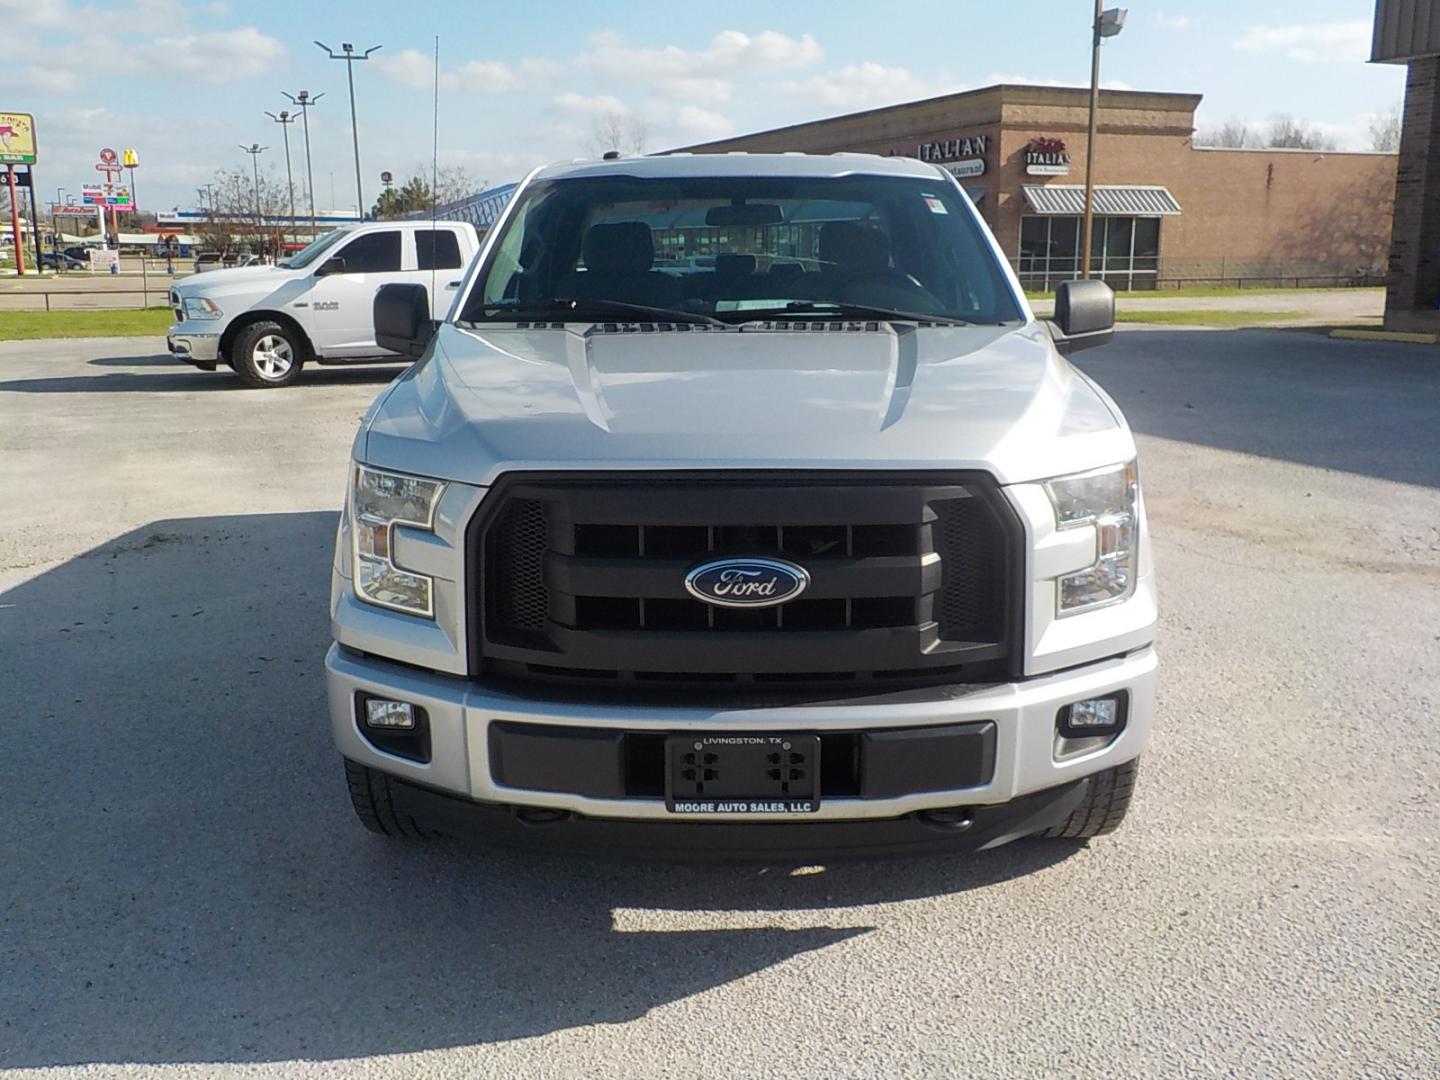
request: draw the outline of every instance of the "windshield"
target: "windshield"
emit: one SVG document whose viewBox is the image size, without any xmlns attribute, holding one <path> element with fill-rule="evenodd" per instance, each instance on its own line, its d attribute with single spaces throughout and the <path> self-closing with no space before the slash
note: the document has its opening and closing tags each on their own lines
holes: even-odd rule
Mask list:
<svg viewBox="0 0 1440 1080">
<path fill-rule="evenodd" d="M 320 236 L 300 251 L 277 264 L 286 268 L 302 268 L 313 262 L 328 249 L 332 247 L 349 232 L 344 229 L 337 229 Z"/>
<path fill-rule="evenodd" d="M 947 180 L 881 176 L 640 178 L 617 176 L 543 181 L 530 185 L 513 211 L 463 309 L 462 322 L 509 321 L 532 318 L 646 321 L 666 312 L 736 322 L 759 318 L 907 317 L 994 324 L 1022 318 L 1013 295 L 961 192 Z"/>
</svg>

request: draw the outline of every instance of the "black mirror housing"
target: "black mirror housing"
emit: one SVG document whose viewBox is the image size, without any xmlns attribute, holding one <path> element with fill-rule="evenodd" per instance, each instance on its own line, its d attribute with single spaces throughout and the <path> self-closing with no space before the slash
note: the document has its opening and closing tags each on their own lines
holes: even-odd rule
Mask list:
<svg viewBox="0 0 1440 1080">
<path fill-rule="evenodd" d="M 1112 339 L 1115 320 L 1115 294 L 1109 285 L 1100 280 L 1086 279 L 1060 283 L 1057 289 L 1053 322 L 1061 334 L 1055 341 L 1061 352 L 1068 353 L 1107 344 Z"/>
<path fill-rule="evenodd" d="M 316 271 L 316 276 L 319 277 L 345 273 L 346 271 L 346 264 L 343 257 L 337 255 L 329 258 L 324 261 Z"/>
<path fill-rule="evenodd" d="M 394 283 L 381 286 L 376 292 L 372 308 L 373 323 L 376 343 L 383 349 L 417 358 L 422 356 L 435 332 L 436 324 L 431 317 L 428 289 L 423 285 L 406 283 Z"/>
</svg>

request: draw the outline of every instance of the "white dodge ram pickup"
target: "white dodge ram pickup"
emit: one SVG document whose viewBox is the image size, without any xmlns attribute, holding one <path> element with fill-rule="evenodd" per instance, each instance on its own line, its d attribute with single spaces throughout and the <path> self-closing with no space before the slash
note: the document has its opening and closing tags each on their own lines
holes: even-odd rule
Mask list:
<svg viewBox="0 0 1440 1080">
<path fill-rule="evenodd" d="M 357 432 L 334 563 L 327 682 L 331 724 L 359 819 L 385 835 L 483 834 L 687 853 L 986 847 L 1031 834 L 1084 838 L 1113 830 L 1126 812 L 1154 711 L 1156 594 L 1133 438 L 1115 403 L 1064 355 L 1110 339 L 1115 297 L 1097 280 L 1062 284 L 1053 322 L 1037 321 L 995 240 L 954 178 L 936 166 L 894 157 L 729 154 L 652 157 L 554 166 L 535 171 L 518 190 L 442 322 L 416 285 L 386 285 L 375 298 L 376 340 L 420 359 L 376 399 Z"/>
<path fill-rule="evenodd" d="M 216 270 L 187 277 L 170 288 L 169 301 L 177 321 L 167 332 L 168 348 L 177 359 L 212 372 L 220 362 L 229 364 L 245 383 L 255 387 L 276 387 L 294 383 L 307 359 L 327 363 L 409 361 L 377 346 L 372 331 L 372 304 L 377 288 L 388 283 L 414 283 L 427 289 L 430 308 L 436 318 L 446 312 L 478 247 L 477 233 L 469 223 L 408 221 L 358 224 L 329 232 L 280 264 Z"/>
</svg>

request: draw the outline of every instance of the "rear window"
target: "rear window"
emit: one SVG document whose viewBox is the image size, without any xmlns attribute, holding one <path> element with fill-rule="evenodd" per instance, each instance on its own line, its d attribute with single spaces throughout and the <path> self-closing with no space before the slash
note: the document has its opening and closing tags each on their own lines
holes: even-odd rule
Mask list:
<svg viewBox="0 0 1440 1080">
<path fill-rule="evenodd" d="M 458 238 L 453 229 L 416 231 L 417 268 L 421 270 L 459 268 L 462 264 Z"/>
</svg>

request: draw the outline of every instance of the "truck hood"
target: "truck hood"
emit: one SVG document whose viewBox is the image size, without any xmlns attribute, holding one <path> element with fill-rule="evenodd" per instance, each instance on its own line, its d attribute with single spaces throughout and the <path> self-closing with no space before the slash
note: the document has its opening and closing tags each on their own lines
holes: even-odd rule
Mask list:
<svg viewBox="0 0 1440 1080">
<path fill-rule="evenodd" d="M 245 267 L 236 267 L 213 270 L 187 276 L 177 283 L 175 287 L 182 295 L 212 294 L 217 291 L 233 292 L 236 286 L 246 289 L 262 290 L 265 284 L 273 285 L 294 276 L 300 272 L 271 265 L 257 265 Z"/>
<path fill-rule="evenodd" d="M 1133 440 L 1117 409 L 1094 384 L 1058 355 L 1042 323 L 1006 326 L 922 327 L 882 323 L 809 325 L 803 330 L 770 327 L 651 329 L 574 325 L 563 328 L 470 330 L 444 323 L 427 357 L 404 374 L 373 407 L 355 447 L 366 462 L 381 467 L 484 486 L 507 471 L 670 468 L 985 469 L 1008 484 L 1115 463 L 1134 455 Z"/>
</svg>

